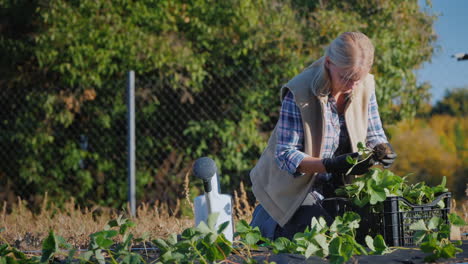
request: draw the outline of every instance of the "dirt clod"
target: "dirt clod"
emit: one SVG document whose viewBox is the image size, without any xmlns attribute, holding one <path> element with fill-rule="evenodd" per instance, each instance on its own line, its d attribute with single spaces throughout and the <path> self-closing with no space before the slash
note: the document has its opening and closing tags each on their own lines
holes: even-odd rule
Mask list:
<svg viewBox="0 0 468 264">
<path fill-rule="evenodd" d="M 378 144 L 373 150 L 373 152 L 376 158 L 379 160 L 383 159 L 387 154 L 390 154 L 394 152 L 388 144 Z"/>
</svg>

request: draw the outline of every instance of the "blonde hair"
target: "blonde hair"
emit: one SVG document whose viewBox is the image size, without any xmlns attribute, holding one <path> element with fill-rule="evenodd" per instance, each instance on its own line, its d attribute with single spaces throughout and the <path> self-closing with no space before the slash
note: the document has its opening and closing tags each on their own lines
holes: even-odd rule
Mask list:
<svg viewBox="0 0 468 264">
<path fill-rule="evenodd" d="M 347 72 L 346 76 L 350 79 L 364 71 L 369 71 L 372 66 L 374 58 L 374 47 L 369 38 L 364 34 L 360 32 L 345 32 L 339 36 L 326 48 L 325 55 L 313 63 L 307 68 L 316 67 L 319 69 L 314 74 L 312 84 L 312 88 L 315 95 L 320 96 L 325 96 L 329 94 L 331 90 L 331 83 L 329 74 L 325 64 L 327 56 L 336 66 L 343 69 Z"/>
</svg>

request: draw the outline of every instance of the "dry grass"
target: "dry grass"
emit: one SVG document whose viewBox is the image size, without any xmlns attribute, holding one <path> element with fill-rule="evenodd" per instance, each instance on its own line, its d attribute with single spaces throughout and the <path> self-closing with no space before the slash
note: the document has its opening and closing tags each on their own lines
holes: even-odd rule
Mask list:
<svg viewBox="0 0 468 264">
<path fill-rule="evenodd" d="M 92 208 L 81 208 L 75 204 L 73 199 L 66 203 L 62 210 L 51 204 L 44 203 L 38 214 L 33 214 L 26 206 L 23 201 L 19 199 L 17 203 L 11 208 L 11 213 L 7 213 L 4 205 L 0 221 L 0 225 L 6 229 L 0 235 L 9 243 L 22 250 L 36 250 L 41 248 L 42 241 L 48 234 L 50 230 L 63 237 L 74 246 L 78 248 L 86 248 L 89 241 L 89 235 L 95 232 L 102 230 L 109 220 L 116 218 L 120 212 L 111 209 L 98 207 Z M 166 204 L 161 204 L 157 203 L 152 206 L 146 204 L 142 204 L 137 208 L 136 217 L 130 219 L 137 224 L 131 231 L 136 237 L 143 237 L 146 233 L 152 239 L 160 237 L 166 237 L 172 233 L 177 233 L 193 225 L 193 219 L 175 217 L 178 209 L 170 210 Z M 180 200 L 176 203 L 180 206 Z"/>
<path fill-rule="evenodd" d="M 241 182 L 239 192 L 235 191 L 234 190 L 233 207 L 234 216 L 235 221 L 244 220 L 248 222 L 250 222 L 255 206 L 249 203 L 243 182 Z"/>
<path fill-rule="evenodd" d="M 194 219 L 189 217 L 177 217 L 180 213 L 182 201 L 194 210 L 189 191 L 189 173 L 187 173 L 184 183 L 185 201 L 176 200 L 176 205 L 171 207 L 167 204 L 158 202 L 152 205 L 145 203 L 138 206 L 136 212 L 136 217 L 131 218 L 128 214 L 112 209 L 99 207 L 87 208 L 80 208 L 72 199 L 65 204 L 62 209 L 47 201 L 47 195 L 42 204 L 39 213 L 35 214 L 28 209 L 24 201 L 18 199 L 17 203 L 9 207 L 11 212 L 7 213 L 7 205 L 4 203 L 0 218 L 0 227 L 6 227 L 0 235 L 9 243 L 22 250 L 37 250 L 41 248 L 42 242 L 50 230 L 63 237 L 76 248 L 86 248 L 89 241 L 89 235 L 102 230 L 109 220 L 117 218 L 119 214 L 124 214 L 124 217 L 130 218 L 137 225 L 131 231 L 136 238 L 146 236 L 152 239 L 159 238 L 165 238 L 170 234 L 175 233 L 179 234 L 185 229 L 194 225 Z M 254 208 L 247 200 L 247 194 L 242 183 L 239 192 L 235 191 L 233 209 L 235 221 L 242 219 L 249 221 Z"/>
</svg>

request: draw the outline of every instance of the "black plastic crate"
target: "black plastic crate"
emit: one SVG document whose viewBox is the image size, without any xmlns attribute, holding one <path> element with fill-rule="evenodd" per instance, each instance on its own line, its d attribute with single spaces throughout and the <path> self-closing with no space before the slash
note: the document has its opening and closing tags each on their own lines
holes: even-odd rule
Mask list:
<svg viewBox="0 0 468 264">
<path fill-rule="evenodd" d="M 353 205 L 348 199 L 339 197 L 323 199 L 323 206 L 333 218 L 348 211 L 353 211 L 357 213 L 361 216 L 360 226 L 357 232 L 356 238 L 358 242 L 363 243 L 366 235 L 374 236 L 381 233 L 388 246 L 415 246 L 413 239 L 413 231 L 409 229 L 410 225 L 422 219 L 427 224 L 431 218 L 436 216 L 441 218 L 448 224 L 448 215 L 450 212 L 451 192 L 447 192 L 438 196 L 433 202 L 422 205 L 416 205 L 411 203 L 403 197 L 389 197 L 384 201 L 382 205 L 359 207 Z M 437 205 L 441 199 L 445 205 L 442 209 Z M 405 205 L 408 209 L 400 210 L 400 204 Z"/>
</svg>

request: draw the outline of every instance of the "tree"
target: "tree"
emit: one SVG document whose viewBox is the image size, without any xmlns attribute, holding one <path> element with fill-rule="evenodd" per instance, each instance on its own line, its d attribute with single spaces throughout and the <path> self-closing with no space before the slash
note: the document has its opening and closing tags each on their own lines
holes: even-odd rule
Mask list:
<svg viewBox="0 0 468 264">
<path fill-rule="evenodd" d="M 442 99 L 438 101 L 432 109 L 431 114 L 444 114 L 454 116 L 463 117 L 468 114 L 468 106 L 466 103 L 468 100 L 468 87 L 459 88 L 448 90 L 446 90 L 445 95 Z"/>
<path fill-rule="evenodd" d="M 0 141 L 8 160 L 0 162 L 0 174 L 4 183 L 17 194 L 34 201 L 34 197 L 48 191 L 50 197 L 61 200 L 73 195 L 83 204 L 93 201 L 106 205 L 118 206 L 125 201 L 126 192 L 125 167 L 125 72 L 130 69 L 137 71 L 137 105 L 139 112 L 137 124 L 158 124 L 153 127 L 138 127 L 138 191 L 161 199 L 174 200 L 180 193 L 181 172 L 189 169 L 191 160 L 202 155 L 215 156 L 223 174 L 223 185 L 232 187 L 245 178 L 265 145 L 268 136 L 276 122 L 279 109 L 278 91 L 280 86 L 321 55 L 324 47 L 341 32 L 359 30 L 370 36 L 376 47 L 376 60 L 372 71 L 377 81 L 377 96 L 383 120 L 387 123 L 412 117 L 427 94 L 427 86 L 417 86 L 413 70 L 431 57 L 435 38 L 432 31 L 433 16 L 420 10 L 417 1 L 337 1 L 292 1 L 232 0 L 213 3 L 206 1 L 143 0 L 138 2 L 97 0 L 68 1 L 60 0 L 38 1 L 5 1 L 0 2 L 2 7 L 0 44 L 2 58 L 0 82 L 5 86 L 0 99 L 8 111 L 2 114 L 2 134 Z M 174 106 L 182 113 L 198 113 L 189 117 L 179 118 L 174 112 Z"/>
</svg>

